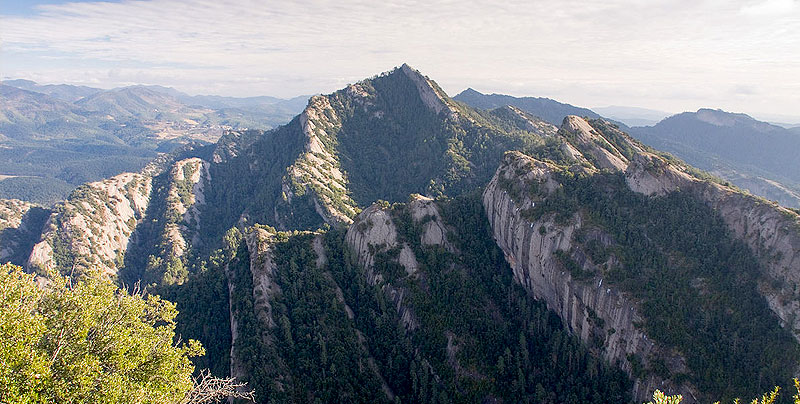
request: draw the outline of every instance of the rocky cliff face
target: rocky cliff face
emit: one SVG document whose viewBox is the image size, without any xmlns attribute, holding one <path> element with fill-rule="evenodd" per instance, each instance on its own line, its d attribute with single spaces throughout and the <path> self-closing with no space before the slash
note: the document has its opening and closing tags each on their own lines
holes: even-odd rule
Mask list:
<svg viewBox="0 0 800 404">
<path fill-rule="evenodd" d="M 48 221 L 40 242 L 35 245 L 28 263 L 29 267 L 47 272 L 59 268 L 77 273 L 96 271 L 103 275 L 114 276 L 121 265 L 123 256 L 131 236 L 139 221 L 144 217 L 150 198 L 151 178 L 141 174 L 125 173 L 103 181 L 87 184 L 75 190 L 69 199 L 56 209 Z"/>
<path fill-rule="evenodd" d="M 10 261 L 18 265 L 24 265 L 33 245 L 37 241 L 43 225 L 50 212 L 29 202 L 11 199 L 0 199 L 0 263 Z"/>
<path fill-rule="evenodd" d="M 663 195 L 675 191 L 685 191 L 691 193 L 719 213 L 736 238 L 746 243 L 759 260 L 762 276 L 759 282 L 761 293 L 787 328 L 800 340 L 800 231 L 800 216 L 795 211 L 724 185 L 694 177 L 682 163 L 672 162 L 647 151 L 627 135 L 599 121 L 594 122 L 603 126 L 604 131 L 596 128 L 582 118 L 566 117 L 562 129 L 574 136 L 565 138 L 584 154 L 591 154 L 600 167 L 623 172 L 630 190 L 647 195 Z M 622 149 L 627 149 L 629 158 L 625 157 Z"/>
<path fill-rule="evenodd" d="M 558 257 L 566 253 L 588 273 L 596 273 L 596 267 L 605 263 L 593 263 L 584 249 L 574 241 L 574 236 L 583 226 L 583 218 L 580 213 L 573 215 L 566 224 L 558 220 L 552 213 L 533 220 L 525 217 L 524 213 L 542 200 L 529 190 L 534 189 L 546 196 L 561 187 L 553 172 L 559 169 L 516 152 L 508 154 L 482 196 L 484 205 L 497 242 L 514 272 L 514 278 L 538 299 L 545 301 L 548 307 L 556 312 L 574 333 L 589 345 L 601 350 L 606 360 L 619 366 L 635 379 L 633 393 L 636 400 L 644 400 L 657 388 L 673 393 L 680 393 L 689 398 L 695 396 L 694 388 L 652 375 L 636 378 L 637 367 L 646 366 L 652 357 L 664 358 L 668 366 L 675 372 L 685 371 L 685 359 L 668 348 L 654 343 L 636 324 L 642 321 L 636 302 L 619 289 L 604 283 L 602 277 L 576 280 Z M 601 232 L 596 232 L 590 236 L 607 243 L 609 238 Z"/>
<path fill-rule="evenodd" d="M 459 115 L 453 105 L 449 98 L 433 81 L 424 76 L 418 71 L 412 68 L 408 64 L 403 64 L 400 69 L 415 85 L 418 91 L 421 99 L 425 105 L 437 114 L 445 111 L 448 116 L 455 118 Z"/>
<path fill-rule="evenodd" d="M 552 214 L 535 217 L 528 214 L 537 204 L 560 187 L 555 172 L 565 169 L 516 153 L 508 153 L 484 194 L 484 205 L 493 229 L 495 238 L 513 269 L 516 280 L 560 315 L 572 331 L 586 342 L 598 346 L 609 361 L 618 363 L 635 378 L 634 394 L 643 400 L 655 388 L 677 392 L 694 401 L 699 395 L 694 386 L 660 378 L 651 372 L 640 374 L 635 368 L 648 368 L 650 358 L 662 358 L 671 374 L 687 373 L 686 359 L 669 347 L 654 343 L 638 325 L 642 320 L 637 301 L 620 289 L 603 282 L 599 268 L 614 265 L 613 253 L 607 262 L 592 262 L 583 242 L 591 240 L 607 246 L 614 241 L 596 227 L 584 227 L 585 219 L 579 211 L 565 221 Z M 800 319 L 797 286 L 800 281 L 800 218 L 795 212 L 726 186 L 698 178 L 679 162 L 671 161 L 651 153 L 621 132 L 600 121 L 592 123 L 578 117 L 567 117 L 559 133 L 565 141 L 564 146 L 580 164 L 570 168 L 574 173 L 593 174 L 597 168 L 623 173 L 627 185 L 631 190 L 646 195 L 664 195 L 676 191 L 687 192 L 704 202 L 721 216 L 733 235 L 748 245 L 760 263 L 759 291 L 782 322 L 798 338 Z M 578 266 L 578 273 L 595 274 L 586 279 L 577 279 L 565 263 L 565 258 Z M 581 233 L 582 243 L 575 242 L 577 233 Z"/>
<path fill-rule="evenodd" d="M 411 306 L 405 302 L 406 290 L 392 281 L 391 276 L 376 270 L 375 260 L 378 254 L 388 255 L 389 259 L 403 267 L 407 277 L 415 277 L 419 267 L 414 251 L 408 243 L 400 239 L 391 209 L 388 205 L 374 204 L 359 214 L 346 233 L 346 242 L 353 251 L 358 264 L 365 268 L 367 281 L 372 285 L 378 285 L 393 302 L 407 330 L 414 330 L 420 326 Z M 450 251 L 456 250 L 447 239 L 447 231 L 435 202 L 431 199 L 420 195 L 413 195 L 407 207 L 413 222 L 422 226 L 419 244 L 430 246 L 441 246 Z"/>
<path fill-rule="evenodd" d="M 295 196 L 307 193 L 313 194 L 314 209 L 326 223 L 333 225 L 350 224 L 357 211 L 357 204 L 348 196 L 347 182 L 335 153 L 335 133 L 341 129 L 341 121 L 335 109 L 331 107 L 329 98 L 325 96 L 314 96 L 309 100 L 309 104 L 300 116 L 299 124 L 305 137 L 304 151 L 288 169 L 288 174 L 284 177 L 282 186 L 284 202 L 291 205 Z M 354 95 L 363 94 L 355 84 L 348 87 L 348 93 Z"/>
<path fill-rule="evenodd" d="M 191 245 L 198 243 L 200 239 L 199 235 L 200 213 L 205 201 L 204 189 L 210 181 L 209 163 L 199 158 L 192 158 L 179 161 L 173 165 L 168 174 L 168 188 L 166 196 L 166 210 L 163 233 L 166 249 L 165 254 L 170 257 L 181 257 L 187 252 Z"/>
<path fill-rule="evenodd" d="M 418 264 L 413 251 L 407 244 L 398 242 L 397 228 L 392 219 L 390 210 L 386 206 L 374 205 L 363 211 L 349 228 L 346 235 L 346 242 L 354 252 L 359 265 L 365 268 L 369 285 L 378 285 L 394 304 L 406 329 L 413 330 L 419 327 L 419 323 L 412 309 L 403 299 L 408 294 L 404 288 L 397 286 L 386 280 L 386 275 L 374 270 L 375 258 L 378 253 L 386 254 L 390 250 L 400 250 L 394 260 L 403 267 L 408 276 L 413 276 L 418 269 Z"/>
</svg>

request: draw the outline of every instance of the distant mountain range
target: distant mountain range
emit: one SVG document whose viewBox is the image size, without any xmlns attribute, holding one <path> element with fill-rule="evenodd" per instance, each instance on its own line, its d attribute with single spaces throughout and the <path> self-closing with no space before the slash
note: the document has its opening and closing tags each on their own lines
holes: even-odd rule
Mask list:
<svg viewBox="0 0 800 404">
<path fill-rule="evenodd" d="M 569 115 L 573 115 L 592 118 L 598 118 L 601 116 L 590 109 L 578 107 L 572 105 L 559 102 L 548 98 L 534 97 L 525 97 L 519 98 L 507 95 L 495 94 L 483 94 L 471 88 L 469 88 L 456 95 L 453 99 L 476 108 L 488 110 L 509 105 L 516 107 L 545 121 L 555 125 L 560 125 L 565 117 Z"/>
<path fill-rule="evenodd" d="M 33 81 L 20 79 L 14 80 L 4 80 L 2 84 L 30 91 L 48 95 L 56 99 L 69 102 L 73 102 L 85 97 L 104 91 L 102 89 L 83 86 L 79 86 L 63 84 L 51 85 L 40 85 Z"/>
<path fill-rule="evenodd" d="M 672 116 L 651 127 L 632 128 L 632 134 L 652 147 L 669 152 L 697 167 L 711 172 L 753 193 L 795 208 L 800 208 L 800 130 L 785 128 L 756 120 L 748 115 L 709 109 L 701 109 L 695 112 L 686 112 Z"/>
<path fill-rule="evenodd" d="M 0 181 L 0 197 L 22 199 L 48 204 L 65 197 L 67 192 L 78 185 L 128 171 L 138 171 L 160 152 L 165 152 L 191 142 L 211 143 L 217 140 L 225 130 L 251 128 L 268 129 L 288 121 L 304 107 L 308 97 L 298 97 L 288 100 L 271 97 L 256 97 L 242 98 L 211 96 L 191 96 L 171 88 L 158 86 L 133 86 L 106 90 L 83 86 L 63 85 L 40 85 L 30 80 L 7 80 L 0 85 L 0 174 L 9 177 Z"/>
<path fill-rule="evenodd" d="M 800 128 L 787 128 L 756 120 L 748 115 L 708 109 L 682 113 L 665 118 L 666 112 L 634 107 L 607 107 L 591 110 L 545 98 L 525 97 L 521 98 L 497 94 L 485 95 L 470 88 L 453 98 L 476 108 L 491 109 L 506 105 L 511 105 L 554 124 L 560 124 L 566 114 L 597 118 L 601 114 L 649 146 L 671 153 L 692 165 L 707 171 L 752 193 L 794 208 L 800 208 L 800 149 Z"/>
</svg>

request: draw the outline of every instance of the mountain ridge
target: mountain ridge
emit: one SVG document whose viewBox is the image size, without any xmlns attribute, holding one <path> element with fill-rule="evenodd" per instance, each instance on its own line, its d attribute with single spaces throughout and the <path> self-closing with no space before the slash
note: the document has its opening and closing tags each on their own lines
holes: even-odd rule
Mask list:
<svg viewBox="0 0 800 404">
<path fill-rule="evenodd" d="M 82 277 L 101 272 L 127 285 L 140 281 L 178 303 L 180 333 L 209 344 L 206 366 L 241 378 L 256 388 L 259 401 L 278 400 L 412 401 L 433 402 L 455 396 L 461 401 L 625 402 L 646 400 L 654 387 L 685 394 L 686 403 L 762 390 L 788 380 L 798 346 L 797 245 L 800 241 L 800 218 L 792 211 L 712 181 L 685 163 L 643 145 L 611 122 L 569 115 L 555 127 L 514 106 L 480 111 L 450 98 L 431 80 L 406 64 L 330 94 L 314 96 L 292 122 L 271 130 L 228 130 L 215 145 L 188 146 L 162 158 L 143 171 L 84 186 L 54 208 L 30 259 L 29 270 L 56 270 Z M 719 327 L 730 327 L 743 335 L 737 344 L 707 345 L 708 338 L 729 341 Z M 25 211 L 24 205 L 8 204 L 11 210 Z"/>
<path fill-rule="evenodd" d="M 514 106 L 541 118 L 550 123 L 555 125 L 559 125 L 567 115 L 586 116 L 592 118 L 599 118 L 600 116 L 592 110 L 563 103 L 548 98 L 538 97 L 523 97 L 519 98 L 501 94 L 483 94 L 471 88 L 468 88 L 457 95 L 452 99 L 463 102 L 473 107 L 484 109 L 492 109 L 508 105 Z"/>
</svg>

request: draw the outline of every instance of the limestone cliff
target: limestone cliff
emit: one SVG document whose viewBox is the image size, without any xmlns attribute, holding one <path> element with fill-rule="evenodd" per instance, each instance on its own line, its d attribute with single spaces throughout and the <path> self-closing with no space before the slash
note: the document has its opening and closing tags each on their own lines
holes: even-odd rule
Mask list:
<svg viewBox="0 0 800 404">
<path fill-rule="evenodd" d="M 276 234 L 274 229 L 257 226 L 245 229 L 243 242 L 246 244 L 247 256 L 233 256 L 224 269 L 228 283 L 231 339 L 230 362 L 230 371 L 232 376 L 240 380 L 251 380 L 252 358 L 243 356 L 241 339 L 258 340 L 261 345 L 274 349 L 275 342 L 271 332 L 277 326 L 273 316 L 272 303 L 281 290 L 276 278 L 276 267 L 273 255 L 273 248 Z M 290 381 L 289 373 L 286 369 L 287 364 L 279 357 L 274 357 L 268 372 L 274 376 L 275 389 L 282 390 L 284 384 Z M 233 303 L 241 299 L 236 297 L 237 294 L 248 294 L 245 300 L 253 303 L 243 305 Z M 242 318 L 255 318 L 255 324 L 251 323 L 242 328 Z M 244 289 L 242 285 L 252 285 L 252 289 Z M 250 278 L 244 281 L 238 277 Z"/>
<path fill-rule="evenodd" d="M 587 121 L 581 118 L 572 116 L 565 118 L 562 130 L 567 143 L 587 156 L 600 168 L 623 172 L 630 190 L 647 195 L 663 195 L 677 190 L 690 192 L 720 214 L 733 234 L 748 245 L 759 260 L 762 273 L 759 290 L 786 327 L 794 333 L 796 339 L 800 341 L 800 240 L 800 216 L 794 211 L 728 186 L 697 177 L 687 165 L 673 159 L 669 160 L 649 151 L 627 135 L 602 120 Z"/>
<path fill-rule="evenodd" d="M 635 380 L 634 395 L 643 400 L 655 388 L 682 393 L 691 402 L 700 397 L 696 387 L 688 383 L 658 377 L 656 372 L 640 372 L 649 368 L 651 358 L 660 358 L 669 370 L 668 375 L 688 374 L 687 359 L 673 348 L 654 342 L 638 324 L 643 324 L 639 302 L 623 290 L 604 281 L 601 269 L 616 265 L 616 258 L 612 253 L 606 262 L 593 262 L 586 246 L 589 241 L 608 247 L 615 241 L 595 225 L 586 226 L 586 219 L 579 208 L 566 219 L 553 213 L 536 216 L 529 213 L 561 187 L 556 173 L 572 172 L 567 176 L 596 174 L 599 169 L 623 174 L 628 189 L 646 195 L 661 196 L 677 191 L 694 196 L 721 217 L 733 236 L 747 244 L 759 263 L 758 291 L 781 321 L 800 340 L 800 301 L 797 290 L 800 279 L 800 217 L 796 212 L 701 177 L 698 173 L 679 161 L 655 154 L 606 122 L 567 116 L 559 133 L 564 142 L 563 148 L 570 151 L 579 163 L 569 168 L 539 161 L 518 153 L 509 152 L 484 193 L 484 203 L 496 240 L 514 270 L 515 279 L 560 315 L 572 331 L 586 342 L 597 346 L 609 361 L 619 363 Z"/>
<path fill-rule="evenodd" d="M 672 371 L 679 372 L 685 371 L 685 359 L 668 348 L 654 343 L 636 324 L 642 321 L 636 302 L 619 289 L 604 283 L 602 277 L 595 276 L 589 279 L 575 279 L 559 258 L 559 254 L 567 254 L 588 272 L 594 273 L 597 266 L 604 263 L 593 263 L 581 246 L 574 242 L 574 236 L 583 226 L 584 219 L 580 213 L 574 214 L 566 224 L 556 219 L 555 214 L 548 214 L 534 220 L 525 217 L 524 212 L 542 201 L 531 189 L 547 195 L 556 191 L 561 186 L 553 174 L 558 168 L 518 153 L 508 153 L 483 195 L 483 201 L 496 241 L 503 251 L 514 272 L 514 279 L 559 315 L 573 333 L 579 336 L 584 342 L 601 350 L 604 357 L 611 363 L 616 363 L 632 377 L 635 372 L 634 367 L 647 367 L 651 357 L 663 358 Z M 688 398 L 695 396 L 693 386 L 677 383 L 651 375 L 635 379 L 633 393 L 637 400 L 644 400 L 656 388 L 675 393 L 681 393 Z M 595 232 L 592 236 L 608 243 L 607 237 L 601 232 Z"/>
<path fill-rule="evenodd" d="M 386 279 L 386 275 L 375 270 L 374 266 L 376 255 L 380 253 L 386 254 L 390 250 L 400 251 L 393 260 L 402 265 L 408 276 L 413 276 L 419 268 L 414 253 L 407 244 L 399 242 L 397 230 L 388 207 L 376 204 L 364 210 L 355 220 L 348 230 L 346 236 L 346 241 L 348 245 L 354 252 L 359 265 L 365 268 L 367 281 L 370 285 L 378 285 L 391 300 L 394 304 L 406 329 L 413 330 L 420 326 L 412 308 L 403 301 L 407 293 L 404 288 L 394 285 Z"/>
<path fill-rule="evenodd" d="M 341 127 L 341 121 L 335 109 L 331 107 L 329 96 L 314 96 L 309 100 L 309 104 L 299 117 L 299 123 L 305 136 L 303 152 L 288 169 L 282 184 L 282 196 L 285 203 L 292 205 L 294 198 L 307 193 L 312 193 L 314 209 L 326 223 L 334 225 L 351 223 L 357 211 L 357 205 L 348 195 L 347 180 L 341 170 L 335 151 L 335 134 Z M 357 85 L 351 85 L 348 89 L 348 94 L 359 96 L 362 92 Z"/>
<path fill-rule="evenodd" d="M 418 71 L 407 64 L 403 64 L 400 69 L 415 85 L 419 93 L 420 98 L 426 106 L 438 114 L 444 111 L 449 117 L 454 118 L 458 117 L 458 113 L 456 108 L 454 108 L 452 100 L 431 80 L 423 75 Z"/>
<path fill-rule="evenodd" d="M 24 265 L 33 245 L 37 241 L 43 225 L 50 212 L 29 202 L 12 199 L 0 199 L 0 262 L 4 263 L 9 261 L 18 265 Z"/>
<path fill-rule="evenodd" d="M 619 170 L 623 170 L 627 167 L 628 161 L 616 147 L 605 138 L 594 128 L 585 119 L 574 116 L 566 116 L 561 128 L 561 132 L 568 142 L 578 149 L 599 169 Z"/>
<path fill-rule="evenodd" d="M 209 164 L 199 158 L 189 158 L 177 162 L 173 165 L 168 174 L 168 187 L 166 195 L 166 209 L 163 233 L 165 252 L 167 257 L 181 257 L 186 253 L 190 246 L 199 242 L 200 238 L 198 233 L 201 209 L 205 203 L 204 189 L 210 181 Z"/>
<path fill-rule="evenodd" d="M 40 241 L 34 247 L 28 262 L 29 267 L 44 271 L 60 269 L 68 272 L 83 273 L 96 271 L 103 275 L 114 276 L 121 265 L 123 257 L 134 229 L 144 216 L 150 199 L 151 185 L 151 178 L 142 174 L 124 173 L 103 181 L 90 183 L 80 187 L 73 192 L 68 200 L 56 207 L 45 228 Z"/>
</svg>

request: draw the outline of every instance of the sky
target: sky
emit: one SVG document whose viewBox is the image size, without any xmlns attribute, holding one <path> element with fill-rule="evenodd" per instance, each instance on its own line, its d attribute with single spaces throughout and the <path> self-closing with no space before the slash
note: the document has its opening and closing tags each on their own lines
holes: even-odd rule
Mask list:
<svg viewBox="0 0 800 404">
<path fill-rule="evenodd" d="M 29 0 L 0 0 L 0 78 L 26 78 L 42 83 L 80 84 L 106 88 L 134 84 L 156 84 L 174 87 L 187 93 L 239 96 L 269 95 L 287 98 L 303 94 L 328 93 L 406 62 L 437 82 L 452 96 L 468 87 L 487 93 L 548 97 L 580 106 L 626 105 L 679 113 L 705 107 L 745 113 L 775 121 L 800 121 L 800 0 L 518 0 L 499 1 L 435 0 L 196 0 L 43 1 Z"/>
</svg>

